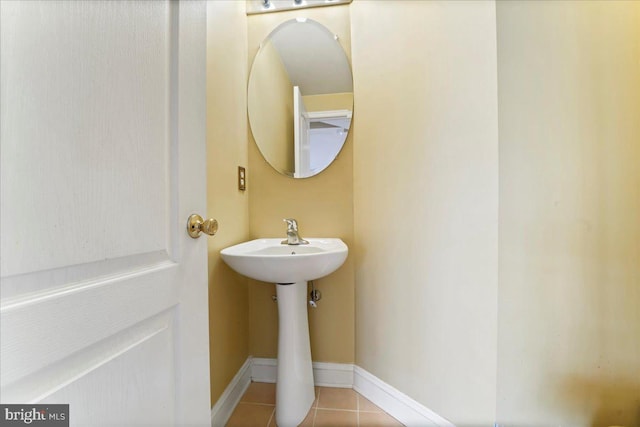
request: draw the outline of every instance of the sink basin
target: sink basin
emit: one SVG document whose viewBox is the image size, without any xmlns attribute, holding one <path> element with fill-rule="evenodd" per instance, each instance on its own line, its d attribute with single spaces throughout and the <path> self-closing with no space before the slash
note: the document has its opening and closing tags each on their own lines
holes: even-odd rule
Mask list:
<svg viewBox="0 0 640 427">
<path fill-rule="evenodd" d="M 325 276 L 333 272 L 343 264 L 348 254 L 348 248 L 342 240 L 337 238 L 308 238 L 309 244 L 301 245 L 291 245 L 281 244 L 283 238 L 267 238 L 253 240 L 223 249 L 220 253 L 224 261 L 237 272 L 245 276 L 261 281 L 273 283 L 292 283 L 317 279 Z"/>
</svg>

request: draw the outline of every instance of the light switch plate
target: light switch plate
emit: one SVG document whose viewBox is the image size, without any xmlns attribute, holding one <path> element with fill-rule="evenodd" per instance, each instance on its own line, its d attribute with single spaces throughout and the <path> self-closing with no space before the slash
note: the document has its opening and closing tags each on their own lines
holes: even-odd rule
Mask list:
<svg viewBox="0 0 640 427">
<path fill-rule="evenodd" d="M 238 189 L 242 191 L 246 191 L 246 171 L 244 167 L 238 166 Z"/>
</svg>

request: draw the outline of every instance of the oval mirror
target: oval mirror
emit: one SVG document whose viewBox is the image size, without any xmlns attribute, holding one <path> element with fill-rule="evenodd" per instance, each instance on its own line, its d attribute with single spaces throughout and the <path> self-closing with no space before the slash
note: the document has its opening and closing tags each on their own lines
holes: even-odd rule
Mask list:
<svg viewBox="0 0 640 427">
<path fill-rule="evenodd" d="M 298 19 L 282 23 L 263 41 L 252 65 L 248 88 L 248 111 L 250 126 L 258 148 L 267 162 L 280 173 L 296 178 L 304 178 L 314 176 L 329 166 L 337 156 L 345 142 L 351 124 L 353 105 L 353 84 L 351 70 L 348 59 L 336 36 L 320 23 L 309 19 Z"/>
</svg>

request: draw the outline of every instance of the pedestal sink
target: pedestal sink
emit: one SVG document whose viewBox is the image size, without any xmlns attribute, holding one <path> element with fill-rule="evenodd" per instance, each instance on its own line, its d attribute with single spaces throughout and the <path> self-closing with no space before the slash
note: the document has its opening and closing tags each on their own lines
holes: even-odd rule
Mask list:
<svg viewBox="0 0 640 427">
<path fill-rule="evenodd" d="M 276 284 L 279 324 L 277 384 L 276 395 L 276 422 L 279 427 L 295 427 L 303 421 L 313 402 L 315 396 L 309 337 L 307 309 L 307 281 L 323 277 L 333 272 L 343 264 L 348 254 L 348 248 L 342 240 L 335 238 L 309 238 L 306 245 L 287 245 L 281 243 L 282 239 L 271 238 L 253 240 L 223 249 L 221 255 L 224 261 L 238 273 L 257 280 Z"/>
</svg>

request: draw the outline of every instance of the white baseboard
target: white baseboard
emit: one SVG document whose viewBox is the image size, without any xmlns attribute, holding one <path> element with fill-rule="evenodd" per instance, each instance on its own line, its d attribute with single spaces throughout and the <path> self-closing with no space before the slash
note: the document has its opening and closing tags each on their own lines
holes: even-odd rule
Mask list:
<svg viewBox="0 0 640 427">
<path fill-rule="evenodd" d="M 344 364 L 320 362 L 312 362 L 314 381 L 316 386 L 344 388 L 353 388 L 353 372 L 354 366 L 351 364 Z M 251 379 L 256 382 L 275 383 L 277 372 L 277 359 L 269 358 L 253 358 L 253 362 L 251 368 Z"/>
<path fill-rule="evenodd" d="M 354 380 L 354 364 L 348 364 L 330 363 L 322 362 L 313 362 L 313 368 L 314 382 L 316 386 L 346 388 L 353 388 Z"/>
<path fill-rule="evenodd" d="M 348 388 L 352 388 L 406 426 L 411 427 L 455 427 L 455 425 L 386 383 L 360 367 L 350 364 L 344 364 L 317 362 L 313 362 L 314 383 L 318 386 Z M 249 357 L 240 369 L 212 409 L 212 427 L 219 427 L 224 426 L 252 380 L 256 382 L 276 383 L 277 359 L 269 358 L 255 358 Z"/>
<path fill-rule="evenodd" d="M 250 356 L 242 366 L 226 388 L 225 390 L 211 410 L 211 427 L 222 427 L 226 424 L 238 403 L 247 389 L 251 382 L 251 373 L 252 359 Z"/>
<path fill-rule="evenodd" d="M 251 380 L 255 382 L 272 383 L 276 383 L 277 367 L 277 359 L 269 358 L 253 358 L 251 368 Z"/>
<path fill-rule="evenodd" d="M 354 390 L 362 395 L 406 426 L 410 427 L 414 426 L 419 427 L 455 427 L 454 424 L 430 410 L 403 393 L 389 385 L 365 370 L 355 365 L 354 370 Z"/>
</svg>

